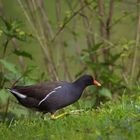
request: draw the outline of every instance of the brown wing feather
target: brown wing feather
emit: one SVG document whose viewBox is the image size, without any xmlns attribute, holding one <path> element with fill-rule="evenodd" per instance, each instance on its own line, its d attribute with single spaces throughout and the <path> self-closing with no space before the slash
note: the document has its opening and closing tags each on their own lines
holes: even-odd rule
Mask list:
<svg viewBox="0 0 140 140">
<path fill-rule="evenodd" d="M 63 82 L 58 81 L 60 82 L 55 81 L 57 82 L 42 83 L 34 85 L 26 86 L 16 86 L 11 89 L 14 89 L 18 92 L 29 97 L 33 97 L 33 98 L 41 100 L 42 99 L 48 94 L 52 91 L 53 91 L 53 89 L 63 84 Z"/>
</svg>

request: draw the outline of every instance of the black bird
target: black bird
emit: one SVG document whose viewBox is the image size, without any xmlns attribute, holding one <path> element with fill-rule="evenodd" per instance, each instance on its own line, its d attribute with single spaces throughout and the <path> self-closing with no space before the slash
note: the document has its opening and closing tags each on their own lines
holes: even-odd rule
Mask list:
<svg viewBox="0 0 140 140">
<path fill-rule="evenodd" d="M 17 98 L 17 100 L 24 106 L 30 108 L 35 108 L 40 111 L 44 113 L 51 113 L 51 118 L 54 119 L 59 117 L 55 116 L 54 115 L 54 114 L 57 110 L 67 106 L 74 103 L 75 102 L 81 97 L 83 91 L 87 86 L 94 85 L 101 86 L 101 84 L 96 81 L 92 76 L 88 75 L 84 75 L 72 83 L 71 83 L 64 81 L 59 81 L 36 84 L 37 85 L 21 86 L 15 86 L 8 90 Z"/>
</svg>

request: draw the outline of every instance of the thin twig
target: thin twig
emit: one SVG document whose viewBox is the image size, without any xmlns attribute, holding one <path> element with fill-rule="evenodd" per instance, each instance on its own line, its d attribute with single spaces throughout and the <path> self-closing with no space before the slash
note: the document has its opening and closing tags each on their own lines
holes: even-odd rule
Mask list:
<svg viewBox="0 0 140 140">
<path fill-rule="evenodd" d="M 45 6 L 43 5 L 45 5 L 43 0 L 39 0 L 41 1 L 36 1 L 38 4 L 41 16 L 42 21 L 42 25 L 44 29 L 46 29 L 47 29 L 47 33 L 46 34 L 46 30 L 45 30 L 44 31 L 45 36 L 47 36 L 48 33 L 51 39 L 52 39 L 54 35 L 51 25 L 50 25 L 48 17 L 45 10 Z"/>
<path fill-rule="evenodd" d="M 24 60 L 22 56 L 17 57 L 19 58 L 19 63 L 21 67 L 21 71 L 22 69 L 24 71 L 26 67 L 25 62 L 24 64 Z M 17 43 L 15 38 L 14 38 L 10 41 L 12 41 L 13 45 L 16 50 L 20 50 L 20 48 L 18 44 Z"/>
<path fill-rule="evenodd" d="M 5 123 L 8 111 L 10 103 L 10 96 L 7 101 L 5 112 L 4 111 L 3 123 Z"/>
<path fill-rule="evenodd" d="M 110 32 L 112 21 L 113 14 L 114 6 L 114 0 L 110 0 L 109 8 L 109 12 L 108 17 L 106 23 L 106 34 L 108 40 L 110 37 Z"/>
<path fill-rule="evenodd" d="M 62 49 L 61 54 L 61 60 L 62 58 L 61 62 L 63 66 L 64 71 L 63 75 L 65 78 L 66 80 L 66 75 L 70 81 L 71 80 L 72 80 L 68 67 L 67 59 L 66 58 L 65 48 L 64 44 L 65 46 L 63 35 L 62 33 L 60 37 L 61 51 Z M 56 13 L 57 23 L 59 24 L 61 17 L 61 0 L 56 0 Z"/>
<path fill-rule="evenodd" d="M 100 33 L 102 37 L 105 37 L 105 25 L 104 18 L 105 14 L 104 5 L 104 1 L 102 0 L 98 0 L 99 14 L 100 18 L 99 16 L 100 26 Z"/>
</svg>

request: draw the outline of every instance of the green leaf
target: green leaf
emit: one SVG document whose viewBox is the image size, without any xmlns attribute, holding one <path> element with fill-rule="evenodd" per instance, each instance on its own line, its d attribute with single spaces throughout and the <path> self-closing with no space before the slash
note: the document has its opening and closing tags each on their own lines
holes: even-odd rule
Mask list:
<svg viewBox="0 0 140 140">
<path fill-rule="evenodd" d="M 10 30 L 12 28 L 10 23 L 7 21 L 1 16 L 0 17 L 0 18 L 3 22 L 8 30 Z"/>
<path fill-rule="evenodd" d="M 102 44 L 104 43 L 99 43 L 95 44 L 92 48 L 92 51 L 97 51 L 101 46 L 102 48 Z"/>
<path fill-rule="evenodd" d="M 14 52 L 13 53 L 19 56 L 22 56 L 28 58 L 32 60 L 33 59 L 31 54 L 25 51 L 14 50 Z"/>
<path fill-rule="evenodd" d="M 105 88 L 102 88 L 99 92 L 100 95 L 103 96 L 108 97 L 106 98 L 112 99 L 112 95 L 109 89 Z"/>
<path fill-rule="evenodd" d="M 111 62 L 109 63 L 115 63 L 115 61 L 117 61 L 121 56 L 123 52 L 119 52 L 121 53 L 118 53 L 114 55 L 110 55 L 111 59 Z"/>
<path fill-rule="evenodd" d="M 19 71 L 18 73 L 17 69 L 15 65 L 11 63 L 6 61 L 6 60 L 1 59 L 0 62 L 6 69 L 15 74 L 19 74 Z"/>
</svg>

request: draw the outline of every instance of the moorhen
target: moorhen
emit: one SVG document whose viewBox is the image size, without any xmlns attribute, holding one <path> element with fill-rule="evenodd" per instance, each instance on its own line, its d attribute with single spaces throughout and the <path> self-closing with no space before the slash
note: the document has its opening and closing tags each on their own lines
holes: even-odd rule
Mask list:
<svg viewBox="0 0 140 140">
<path fill-rule="evenodd" d="M 75 102 L 81 97 L 83 91 L 87 86 L 94 85 L 101 86 L 101 84 L 95 80 L 92 76 L 88 75 L 84 75 L 72 83 L 71 83 L 64 81 L 59 81 L 43 83 L 38 84 L 34 85 L 24 86 L 15 86 L 10 89 L 8 89 L 17 99 L 23 106 L 30 108 L 35 108 L 39 111 L 43 112 L 44 113 L 51 113 L 51 118 L 54 119 L 58 118 L 58 116 L 54 116 L 54 114 L 57 110 L 67 106 L 74 103 Z M 60 114 L 59 118 L 61 116 Z"/>
</svg>

